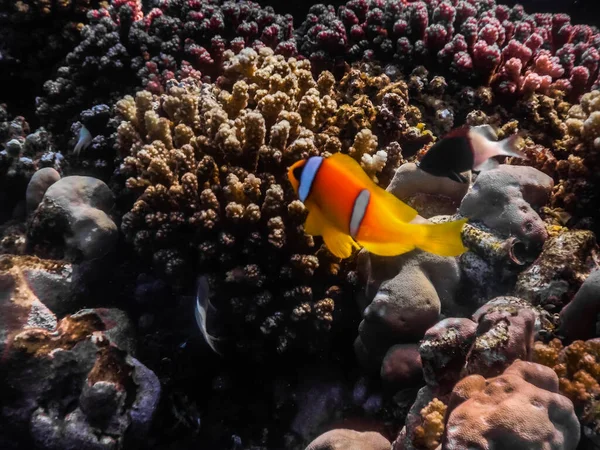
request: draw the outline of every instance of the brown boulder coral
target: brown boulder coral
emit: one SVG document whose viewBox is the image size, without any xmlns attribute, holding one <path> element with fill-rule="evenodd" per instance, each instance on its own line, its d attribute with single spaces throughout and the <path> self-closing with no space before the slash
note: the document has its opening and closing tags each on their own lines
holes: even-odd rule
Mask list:
<svg viewBox="0 0 600 450">
<path fill-rule="evenodd" d="M 376 137 L 366 128 L 357 134 L 353 142 L 341 141 L 337 136 L 349 124 L 336 119 L 339 109 L 332 90 L 336 80 L 326 71 L 315 82 L 308 62 L 276 56 L 266 47 L 257 52 L 246 48 L 238 54 L 225 52 L 224 73 L 215 84 L 201 84 L 193 80 L 169 81 L 165 95 L 158 97 L 145 90 L 119 101 L 116 108 L 123 120 L 118 130 L 118 146 L 124 158 L 120 171 L 130 192 L 140 195 L 130 211 L 124 217 L 121 227 L 127 239 L 141 256 L 151 259 L 156 270 L 177 285 L 199 273 L 208 273 L 214 306 L 227 318 L 226 328 L 238 336 L 238 348 L 248 350 L 253 342 L 260 348 L 271 347 L 283 352 L 294 342 L 310 348 L 311 343 L 325 346 L 316 330 L 327 330 L 331 327 L 335 302 L 340 298 L 343 282 L 339 261 L 304 233 L 305 207 L 296 198 L 287 179 L 286 169 L 299 158 L 342 151 L 350 153 L 373 178 L 388 164 L 385 152 L 372 155 L 377 147 Z M 264 346 L 256 341 L 270 340 L 273 346 Z"/>
<path fill-rule="evenodd" d="M 348 429 L 336 429 L 327 432 L 318 437 L 307 446 L 305 450 L 390 450 L 390 442 L 380 434 L 376 432 L 360 432 Z"/>
<path fill-rule="evenodd" d="M 487 380 L 479 375 L 472 375 L 460 381 L 455 387 L 450 399 L 446 416 L 445 433 L 441 449 L 462 448 L 511 448 L 515 449 L 550 448 L 566 450 L 574 450 L 579 442 L 580 434 L 579 424 L 571 401 L 558 393 L 558 380 L 555 373 L 542 365 L 516 360 L 502 375 Z"/>
</svg>

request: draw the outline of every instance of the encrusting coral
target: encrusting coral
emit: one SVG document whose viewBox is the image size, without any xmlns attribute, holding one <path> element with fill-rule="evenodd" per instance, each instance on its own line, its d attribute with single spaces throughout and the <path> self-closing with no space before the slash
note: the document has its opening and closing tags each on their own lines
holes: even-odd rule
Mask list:
<svg viewBox="0 0 600 450">
<path fill-rule="evenodd" d="M 209 273 L 215 308 L 227 311 L 232 321 L 227 328 L 241 335 L 272 339 L 277 350 L 283 353 L 294 341 L 304 346 L 312 342 L 324 347 L 312 329 L 330 329 L 335 303 L 341 296 L 342 280 L 339 261 L 305 234 L 302 226 L 307 213 L 302 203 L 296 199 L 287 179 L 287 167 L 300 158 L 343 151 L 352 154 L 374 178 L 386 165 L 373 162 L 376 138 L 368 128 L 361 129 L 353 141 L 344 140 L 344 129 L 356 126 L 334 100 L 334 78 L 325 71 L 316 82 L 310 73 L 310 63 L 276 55 L 268 47 L 258 51 L 224 52 L 224 73 L 217 84 L 204 84 L 189 78 L 179 82 L 169 81 L 165 95 L 158 96 L 148 91 L 139 91 L 135 98 L 128 96 L 116 104 L 117 114 L 124 119 L 118 129 L 117 144 L 124 158 L 119 175 L 130 191 L 141 195 L 123 219 L 121 229 L 139 254 L 151 259 L 156 270 L 176 284 L 195 273 Z M 243 338 L 236 343 L 243 348 L 254 340 Z M 382 87 L 394 88 L 387 78 Z M 372 102 L 364 95 L 361 102 Z M 386 162 L 384 151 L 379 156 Z"/>
</svg>

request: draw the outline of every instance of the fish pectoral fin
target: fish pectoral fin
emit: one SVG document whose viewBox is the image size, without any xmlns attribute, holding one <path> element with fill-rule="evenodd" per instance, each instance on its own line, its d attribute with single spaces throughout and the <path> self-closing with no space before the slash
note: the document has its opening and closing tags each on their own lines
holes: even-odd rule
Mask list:
<svg viewBox="0 0 600 450">
<path fill-rule="evenodd" d="M 305 222 L 304 227 L 305 233 L 314 236 L 322 236 L 326 246 L 331 253 L 337 257 L 344 259 L 349 257 L 354 249 L 360 248 L 358 244 L 353 240 L 351 236 L 340 231 L 332 224 L 329 222 L 320 209 L 320 208 L 311 202 L 306 205 L 309 210 L 309 214 Z"/>
<path fill-rule="evenodd" d="M 475 167 L 474 168 L 475 171 L 486 171 L 494 169 L 498 167 L 499 163 L 496 159 L 492 158 L 488 158 L 487 160 Z"/>
<path fill-rule="evenodd" d="M 354 249 L 359 249 L 360 247 L 353 239 L 352 237 L 338 230 L 331 225 L 326 223 L 322 230 L 323 239 L 329 251 L 335 256 L 342 259 L 350 257 Z"/>
</svg>

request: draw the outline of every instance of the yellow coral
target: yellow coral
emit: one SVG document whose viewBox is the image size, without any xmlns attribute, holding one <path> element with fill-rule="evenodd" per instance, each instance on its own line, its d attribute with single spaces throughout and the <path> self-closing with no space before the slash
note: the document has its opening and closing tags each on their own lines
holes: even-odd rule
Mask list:
<svg viewBox="0 0 600 450">
<path fill-rule="evenodd" d="M 433 450 L 439 445 L 444 431 L 444 417 L 447 407 L 443 402 L 435 398 L 425 406 L 420 412 L 422 423 L 414 429 L 414 443 L 415 447 L 425 450 Z"/>
</svg>

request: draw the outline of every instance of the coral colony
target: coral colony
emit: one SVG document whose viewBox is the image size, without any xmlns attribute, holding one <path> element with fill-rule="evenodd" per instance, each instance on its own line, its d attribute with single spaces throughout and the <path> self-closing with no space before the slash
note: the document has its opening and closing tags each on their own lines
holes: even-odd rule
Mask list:
<svg viewBox="0 0 600 450">
<path fill-rule="evenodd" d="M 140 448 L 409 450 L 492 449 L 587 449 L 600 447 L 600 255 L 596 237 L 600 229 L 600 29 L 573 21 L 567 14 L 536 13 L 528 4 L 509 7 L 492 0 L 352 0 L 338 6 L 312 4 L 302 16 L 280 15 L 278 8 L 244 0 L 71 0 L 59 1 L 0 1 L 0 449 L 77 449 L 111 450 Z M 340 152 L 354 158 L 366 176 L 419 213 L 414 222 L 426 224 L 468 219 L 460 234 L 467 251 L 453 258 L 416 250 L 393 257 L 376 256 L 361 248 L 342 261 L 330 252 L 321 237 L 305 233 L 308 212 L 287 178 L 290 165 L 313 156 L 327 157 Z M 461 173 L 464 184 L 423 171 L 418 164 L 432 146 L 458 127 L 484 126 L 498 141 L 519 135 L 518 151 L 526 158 L 496 157 L 500 165 Z"/>
</svg>

